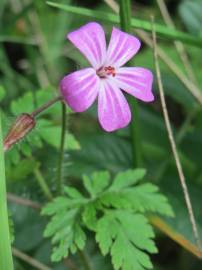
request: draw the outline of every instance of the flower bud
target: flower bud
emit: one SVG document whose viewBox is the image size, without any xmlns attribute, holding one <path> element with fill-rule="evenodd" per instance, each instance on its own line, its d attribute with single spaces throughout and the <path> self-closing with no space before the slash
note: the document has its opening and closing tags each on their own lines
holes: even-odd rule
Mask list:
<svg viewBox="0 0 202 270">
<path fill-rule="evenodd" d="M 7 151 L 11 146 L 19 141 L 31 131 L 34 127 L 36 123 L 34 118 L 30 115 L 26 113 L 24 113 L 19 116 L 9 130 L 7 135 L 4 140 L 4 151 Z"/>
</svg>

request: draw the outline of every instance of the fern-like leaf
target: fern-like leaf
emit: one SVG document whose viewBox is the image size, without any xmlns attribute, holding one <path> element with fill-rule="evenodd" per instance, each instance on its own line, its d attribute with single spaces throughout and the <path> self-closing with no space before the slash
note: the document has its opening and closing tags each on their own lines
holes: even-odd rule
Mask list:
<svg viewBox="0 0 202 270">
<path fill-rule="evenodd" d="M 127 270 L 140 270 L 153 268 L 149 256 L 144 252 L 146 251 L 149 253 L 156 253 L 157 249 L 152 238 L 154 237 L 154 233 L 151 226 L 148 224 L 147 220 L 143 215 L 134 213 L 130 211 L 120 210 L 114 210 L 106 213 L 98 222 L 96 235 L 96 239 L 99 245 L 103 255 L 110 253 L 112 257 L 112 262 L 116 270 L 120 269 Z"/>
<path fill-rule="evenodd" d="M 173 216 L 173 212 L 171 207 L 168 202 L 166 197 L 160 193 L 158 188 L 156 185 L 149 183 L 136 185 L 140 182 L 145 174 L 145 170 L 141 169 L 137 169 L 135 170 L 129 170 L 121 173 L 116 176 L 112 184 L 107 191 L 103 195 L 101 198 L 102 203 L 107 206 L 112 206 L 116 208 L 124 208 L 133 209 L 140 212 L 150 211 L 159 213 L 165 215 L 169 216 Z"/>
<path fill-rule="evenodd" d="M 86 239 L 85 228 L 94 232 L 96 236 L 96 240 L 100 248 L 103 255 L 111 254 L 112 260 L 115 270 L 121 269 L 126 270 L 140 270 L 153 268 L 148 253 L 153 253 L 157 252 L 153 239 L 154 235 L 152 228 L 148 223 L 147 218 L 142 214 L 146 211 L 157 212 L 168 216 L 173 214 L 172 210 L 167 201 L 166 197 L 159 193 L 157 186 L 149 183 L 140 183 L 145 174 L 145 169 L 137 169 L 135 170 L 129 170 L 118 174 L 113 181 L 110 181 L 110 176 L 108 172 L 96 172 L 89 176 L 83 176 L 83 184 L 89 195 L 88 199 L 79 191 L 73 187 L 64 187 L 64 196 L 59 196 L 42 209 L 42 214 L 52 216 L 44 232 L 45 237 L 51 237 L 53 246 L 52 261 L 58 261 L 68 256 L 69 252 L 74 253 L 79 249 L 83 249 L 85 244 Z"/>
</svg>

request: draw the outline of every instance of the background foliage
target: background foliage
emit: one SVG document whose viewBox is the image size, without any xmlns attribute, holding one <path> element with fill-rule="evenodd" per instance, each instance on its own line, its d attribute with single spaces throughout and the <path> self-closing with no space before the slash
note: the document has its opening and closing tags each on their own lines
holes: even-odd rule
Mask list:
<svg viewBox="0 0 202 270">
<path fill-rule="evenodd" d="M 148 171 L 144 177 L 144 170 L 132 170 L 132 159 L 130 133 L 128 128 L 109 135 L 103 132 L 97 123 L 95 106 L 83 114 L 75 114 L 68 110 L 63 173 L 64 193 L 56 197 L 56 185 L 61 127 L 61 107 L 59 103 L 55 105 L 38 118 L 36 127 L 31 134 L 6 154 L 6 172 L 8 192 L 22 198 L 29 199 L 45 206 L 42 211 L 19 203 L 18 199 L 9 196 L 10 222 L 14 231 L 14 247 L 47 265 L 52 269 L 110 269 L 122 267 L 126 269 L 143 269 L 152 265 L 147 253 L 152 253 L 151 259 L 156 270 L 176 269 L 191 270 L 201 269 L 202 263 L 192 253 L 185 250 L 163 233 L 165 226 L 169 226 L 170 234 L 187 240 L 189 244 L 195 244 L 176 169 L 168 141 L 155 81 L 154 90 L 157 100 L 152 104 L 140 104 L 140 119 L 144 167 Z M 0 106 L 4 135 L 16 116 L 22 112 L 31 112 L 40 105 L 57 95 L 58 82 L 65 74 L 87 65 L 84 59 L 65 39 L 67 33 L 92 19 L 88 16 L 75 14 L 48 6 L 43 0 L 1 0 L 0 15 Z M 202 188 L 201 154 L 202 136 L 202 111 L 201 107 L 174 73 L 162 61 L 161 68 L 170 117 L 191 196 L 199 230 L 202 234 L 201 204 Z M 201 40 L 202 18 L 202 2 L 198 0 L 193 1 L 189 0 L 175 1 L 165 1 L 178 29 L 191 35 L 197 40 Z M 157 23 L 164 24 L 156 1 L 133 1 L 135 18 L 150 21 L 150 14 L 154 14 Z M 199 87 L 202 83 L 201 51 L 198 46 L 185 45 Z M 157 43 L 186 75 L 172 40 L 161 36 Z M 152 50 L 143 44 L 141 51 L 133 60 L 135 66 L 144 66 L 154 71 Z M 113 13 L 104 1 L 69 1 L 59 3 Z M 35 269 L 19 258 L 15 258 L 15 270 Z M 50 197 L 41 186 L 41 178 L 46 181 L 55 199 L 47 204 Z M 103 18 L 98 20 L 105 28 L 109 37 L 112 23 Z M 163 222 L 160 229 L 152 228 L 150 224 L 158 216 Z M 156 240 L 154 245 L 154 229 L 156 233 Z M 164 195 L 169 199 L 170 207 Z M 69 253 L 68 259 L 62 260 Z M 90 257 L 90 266 L 87 264 Z"/>
</svg>

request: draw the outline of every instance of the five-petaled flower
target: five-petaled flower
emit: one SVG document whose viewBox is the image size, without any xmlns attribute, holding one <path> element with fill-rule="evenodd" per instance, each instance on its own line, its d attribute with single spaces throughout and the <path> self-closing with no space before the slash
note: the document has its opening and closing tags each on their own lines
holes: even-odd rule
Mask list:
<svg viewBox="0 0 202 270">
<path fill-rule="evenodd" d="M 127 126 L 131 119 L 131 113 L 128 103 L 121 90 L 143 101 L 148 102 L 153 101 L 154 97 L 152 93 L 152 85 L 153 77 L 151 72 L 147 69 L 140 67 L 121 67 L 137 53 L 140 47 L 140 42 L 137 38 L 114 27 L 111 36 L 108 49 L 106 47 L 105 33 L 102 27 L 97 22 L 91 22 L 68 34 L 67 38 L 73 43 L 88 60 L 92 66 L 91 68 L 85 68 L 65 76 L 62 80 L 60 86 L 62 95 L 69 106 L 76 112 L 82 112 L 88 109 L 98 97 L 98 113 L 99 121 L 103 129 L 110 132 Z"/>
</svg>

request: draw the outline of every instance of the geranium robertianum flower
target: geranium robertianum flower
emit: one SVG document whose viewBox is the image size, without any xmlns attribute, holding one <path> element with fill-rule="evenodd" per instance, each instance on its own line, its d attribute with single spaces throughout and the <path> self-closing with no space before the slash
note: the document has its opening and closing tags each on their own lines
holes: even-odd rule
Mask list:
<svg viewBox="0 0 202 270">
<path fill-rule="evenodd" d="M 121 90 L 143 101 L 148 102 L 153 101 L 154 97 L 152 93 L 152 85 L 153 77 L 151 72 L 147 69 L 140 67 L 121 67 L 136 54 L 140 47 L 140 42 L 137 38 L 114 27 L 111 36 L 108 49 L 106 47 L 105 33 L 102 27 L 97 22 L 91 22 L 68 34 L 67 38 L 77 47 L 90 63 L 92 67 L 79 70 L 68 75 L 63 78 L 60 86 L 62 95 L 69 106 L 76 112 L 82 112 L 88 109 L 98 97 L 98 115 L 99 121 L 103 129 L 109 132 L 127 126 L 131 119 L 131 113 L 128 103 Z"/>
</svg>

